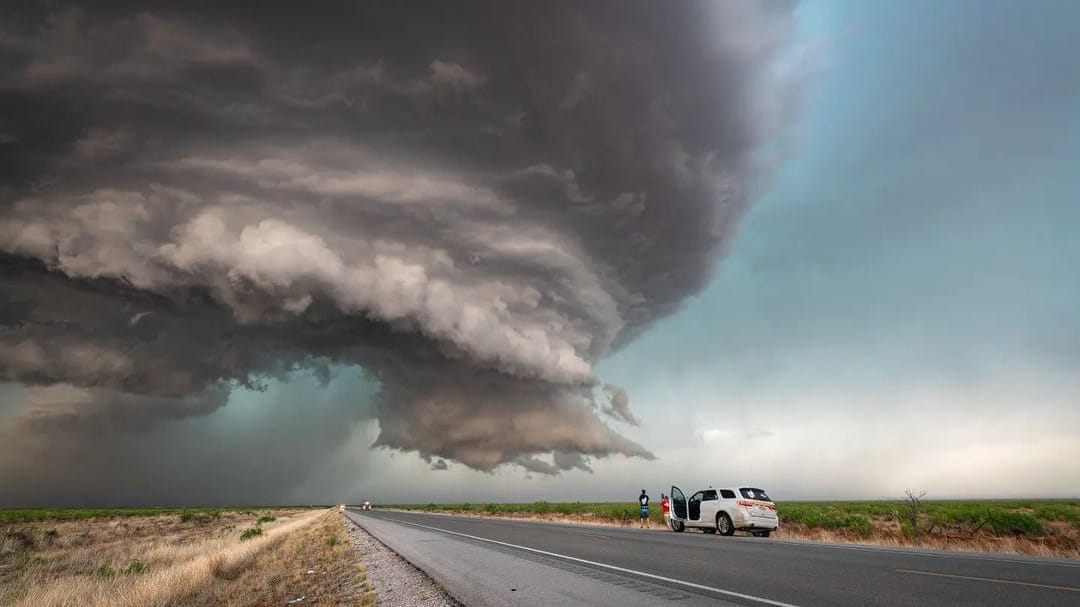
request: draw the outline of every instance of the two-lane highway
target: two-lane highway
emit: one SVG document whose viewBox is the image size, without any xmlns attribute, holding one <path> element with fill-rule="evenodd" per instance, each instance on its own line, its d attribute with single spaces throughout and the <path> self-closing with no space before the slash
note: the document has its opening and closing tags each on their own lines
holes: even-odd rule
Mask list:
<svg viewBox="0 0 1080 607">
<path fill-rule="evenodd" d="M 748 537 L 724 537 L 692 533 L 677 533 L 383 511 L 348 514 L 380 539 L 445 585 L 453 595 L 455 580 L 479 568 L 524 567 L 521 563 L 532 563 L 548 572 L 560 571 L 560 584 L 570 587 L 580 576 L 596 587 L 563 594 L 563 604 L 610 604 L 589 596 L 603 596 L 603 587 L 645 594 L 637 604 L 726 604 L 811 607 L 816 606 L 1075 606 L 1080 607 L 1080 561 L 781 541 Z M 527 604 L 525 589 L 513 589 L 512 599 L 499 599 L 498 588 L 491 589 L 491 603 L 475 587 L 489 582 L 470 578 L 466 592 L 475 604 Z M 477 564 L 470 569 L 441 552 L 464 552 L 467 548 Z M 514 572 L 487 571 L 489 580 L 507 580 Z M 547 600 L 559 589 L 543 588 Z M 422 550 L 414 545 L 428 541 Z"/>
</svg>

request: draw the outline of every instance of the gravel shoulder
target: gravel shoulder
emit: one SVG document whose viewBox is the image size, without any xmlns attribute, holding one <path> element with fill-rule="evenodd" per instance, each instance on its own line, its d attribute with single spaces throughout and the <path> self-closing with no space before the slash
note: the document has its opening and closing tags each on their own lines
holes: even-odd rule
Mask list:
<svg viewBox="0 0 1080 607">
<path fill-rule="evenodd" d="M 378 604 L 383 607 L 462 607 L 451 597 L 437 584 L 426 575 L 376 539 L 349 519 L 344 517 L 350 539 L 367 568 L 367 578 L 378 597 Z"/>
</svg>

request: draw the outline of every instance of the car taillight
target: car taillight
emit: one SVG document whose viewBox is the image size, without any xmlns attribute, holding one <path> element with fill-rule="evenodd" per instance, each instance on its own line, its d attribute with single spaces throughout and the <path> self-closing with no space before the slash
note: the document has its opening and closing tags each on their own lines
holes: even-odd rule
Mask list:
<svg viewBox="0 0 1080 607">
<path fill-rule="evenodd" d="M 747 508 L 747 509 L 751 508 L 756 504 L 753 502 L 740 500 L 736 504 L 741 508 Z"/>
</svg>

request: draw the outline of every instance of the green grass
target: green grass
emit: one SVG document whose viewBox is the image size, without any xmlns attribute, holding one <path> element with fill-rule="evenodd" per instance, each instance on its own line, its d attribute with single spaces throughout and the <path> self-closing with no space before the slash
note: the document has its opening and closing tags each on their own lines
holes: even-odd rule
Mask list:
<svg viewBox="0 0 1080 607">
<path fill-rule="evenodd" d="M 918 525 L 923 529 L 936 527 L 944 531 L 967 533 L 980 529 L 1002 535 L 1042 536 L 1047 534 L 1049 525 L 1055 523 L 1071 526 L 1073 530 L 1080 530 L 1080 500 L 988 500 L 984 501 L 923 501 Z M 811 528 L 854 528 L 861 525 L 857 518 L 903 519 L 908 507 L 906 502 L 898 500 L 874 502 L 785 502 L 778 504 L 778 512 L 782 521 L 799 523 Z M 915 531 L 906 523 L 905 532 L 912 535 Z"/>
<path fill-rule="evenodd" d="M 933 526 L 942 531 L 969 532 L 978 529 L 1000 535 L 1044 536 L 1052 523 L 1070 525 L 1073 530 L 1080 530 L 1080 500 L 991 500 L 987 501 L 923 501 L 918 526 L 924 530 Z M 890 501 L 780 502 L 777 506 L 781 522 L 798 523 L 809 528 L 843 530 L 862 537 L 872 536 L 874 519 L 902 520 L 907 504 L 904 500 Z M 541 501 L 530 503 L 391 505 L 386 507 L 410 510 L 489 514 L 494 515 L 535 514 L 552 514 L 589 517 L 620 522 L 627 513 L 633 523 L 637 521 L 639 507 L 636 503 L 584 502 L 554 503 Z M 650 520 L 662 524 L 664 520 L 658 501 L 650 510 Z M 909 534 L 917 533 L 907 525 Z"/>
<path fill-rule="evenodd" d="M 263 531 L 261 527 L 253 527 L 243 531 L 239 536 L 241 541 L 244 541 L 263 535 Z"/>
</svg>

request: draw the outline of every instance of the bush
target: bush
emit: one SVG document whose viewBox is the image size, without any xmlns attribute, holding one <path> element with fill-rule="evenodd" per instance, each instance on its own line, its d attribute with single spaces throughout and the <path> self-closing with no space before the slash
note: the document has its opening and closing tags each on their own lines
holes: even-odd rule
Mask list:
<svg viewBox="0 0 1080 607">
<path fill-rule="evenodd" d="M 216 519 L 219 519 L 221 515 L 221 511 L 195 511 L 185 510 L 180 513 L 179 518 L 180 522 L 193 522 L 199 524 L 204 524 Z"/>
<path fill-rule="evenodd" d="M 865 516 L 857 515 L 852 515 L 847 519 L 845 527 L 861 537 L 867 538 L 873 535 L 873 527 L 869 520 Z"/>
<path fill-rule="evenodd" d="M 263 535 L 263 531 L 261 527 L 253 527 L 243 531 L 240 535 L 240 540 L 245 541 Z"/>
<path fill-rule="evenodd" d="M 116 576 L 116 571 L 110 564 L 106 563 L 101 565 L 95 572 L 95 575 L 99 577 L 108 579 Z"/>
<path fill-rule="evenodd" d="M 339 541 L 336 537 L 331 537 L 326 540 L 326 545 L 331 548 L 337 545 L 338 545 Z"/>
<path fill-rule="evenodd" d="M 256 522 L 257 525 L 260 525 L 264 523 L 275 522 L 276 518 L 272 516 L 263 516 L 258 518 Z"/>
<path fill-rule="evenodd" d="M 3 538 L 6 544 L 13 545 L 16 550 L 29 550 L 34 548 L 36 544 L 34 537 L 33 528 L 27 529 L 25 528 L 20 530 L 8 529 L 4 531 Z"/>
<path fill-rule="evenodd" d="M 992 512 L 990 519 L 989 525 L 996 533 L 1009 534 L 1024 534 L 1037 536 L 1041 536 L 1045 534 L 1045 530 L 1041 522 L 1033 516 L 1015 512 L 1001 511 Z"/>
<path fill-rule="evenodd" d="M 148 568 L 146 565 L 135 559 L 132 559 L 129 563 L 127 567 L 121 571 L 121 573 L 128 574 L 141 574 L 146 572 Z"/>
</svg>

